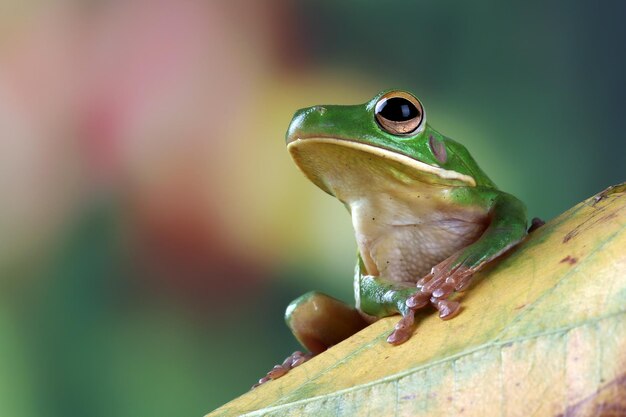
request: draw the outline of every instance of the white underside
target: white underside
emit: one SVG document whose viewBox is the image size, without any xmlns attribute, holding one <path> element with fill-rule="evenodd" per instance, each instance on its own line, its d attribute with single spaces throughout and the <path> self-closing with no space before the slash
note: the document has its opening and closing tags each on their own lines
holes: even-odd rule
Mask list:
<svg viewBox="0 0 626 417">
<path fill-rule="evenodd" d="M 478 238 L 485 228 L 483 220 L 485 213 L 479 210 L 442 210 L 434 200 L 440 199 L 430 190 L 425 188 L 421 190 L 415 190 L 409 195 L 400 195 L 396 193 L 380 194 L 374 197 L 355 199 L 348 202 L 351 211 L 357 244 L 369 275 L 382 276 L 395 282 L 414 282 L 429 272 L 432 267 L 462 248 L 466 247 Z"/>
</svg>

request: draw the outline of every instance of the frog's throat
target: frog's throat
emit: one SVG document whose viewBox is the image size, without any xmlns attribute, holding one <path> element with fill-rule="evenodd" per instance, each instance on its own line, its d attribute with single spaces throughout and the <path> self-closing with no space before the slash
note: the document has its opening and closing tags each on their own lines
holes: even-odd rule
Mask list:
<svg viewBox="0 0 626 417">
<path fill-rule="evenodd" d="M 400 153 L 375 146 L 349 140 L 333 138 L 315 138 L 309 138 L 297 139 L 289 142 L 287 146 L 289 150 L 298 146 L 299 143 L 305 142 L 310 143 L 333 144 L 365 152 L 383 158 L 397 162 L 403 165 L 421 172 L 430 174 L 446 180 L 460 181 L 471 187 L 476 186 L 475 179 L 467 175 L 453 171 L 430 165 Z"/>
</svg>

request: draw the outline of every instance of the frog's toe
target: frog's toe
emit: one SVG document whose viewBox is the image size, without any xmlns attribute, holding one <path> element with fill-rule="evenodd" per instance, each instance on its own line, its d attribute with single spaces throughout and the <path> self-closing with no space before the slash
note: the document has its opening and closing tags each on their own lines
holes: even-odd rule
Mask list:
<svg viewBox="0 0 626 417">
<path fill-rule="evenodd" d="M 387 342 L 393 345 L 397 345 L 401 344 L 405 342 L 411 337 L 411 332 L 409 331 L 403 330 L 399 330 L 395 329 L 389 336 L 388 335 Z"/>
<path fill-rule="evenodd" d="M 431 293 L 436 298 L 441 299 L 445 299 L 455 291 L 462 291 L 468 287 L 471 282 L 472 275 L 474 274 L 475 270 L 467 266 L 463 262 L 451 268 L 447 260 L 433 268 L 435 272 L 434 277 L 423 285 L 422 291 Z"/>
<path fill-rule="evenodd" d="M 411 337 L 413 330 L 414 319 L 414 315 L 411 310 L 408 314 L 402 317 L 395 326 L 394 331 L 387 337 L 387 342 L 393 345 L 397 345 L 401 344 L 405 342 Z"/>
<path fill-rule="evenodd" d="M 437 299 L 433 297 L 432 303 L 439 312 L 439 317 L 444 320 L 450 319 L 456 316 L 460 312 L 461 308 L 460 303 L 456 301 L 447 300 L 443 299 Z"/>
<path fill-rule="evenodd" d="M 288 373 L 291 369 L 296 367 L 307 361 L 314 356 L 312 353 L 304 353 L 300 351 L 296 351 L 291 355 L 284 360 L 281 365 L 276 365 L 262 378 L 254 385 L 252 387 L 253 389 L 271 380 L 277 379 L 283 376 Z"/>
<path fill-rule="evenodd" d="M 250 388 L 253 389 L 254 389 L 263 384 L 271 380 L 271 378 L 267 376 L 266 376 L 262 378 L 256 383 Z"/>
<path fill-rule="evenodd" d="M 415 284 L 419 287 L 423 287 L 433 279 L 434 275 L 433 271 L 432 271 L 426 275 L 418 280 Z"/>
<path fill-rule="evenodd" d="M 472 281 L 473 274 L 469 273 L 459 277 L 456 280 L 455 287 L 455 291 L 463 291 L 467 289 L 470 285 Z"/>
<path fill-rule="evenodd" d="M 291 368 L 281 365 L 275 365 L 273 369 L 272 370 L 268 372 L 266 376 L 270 379 L 277 379 L 281 377 L 286 374 L 289 370 Z"/>
<path fill-rule="evenodd" d="M 432 290 L 432 297 L 439 299 L 444 299 L 451 295 L 454 292 L 456 284 L 455 280 L 451 277 L 449 277 L 442 281 L 444 282 L 440 282 L 438 286 Z"/>
<path fill-rule="evenodd" d="M 431 293 L 423 291 L 423 289 L 420 289 L 415 293 L 406 299 L 406 305 L 410 310 L 416 310 L 425 307 L 429 302 L 431 297 Z"/>
</svg>

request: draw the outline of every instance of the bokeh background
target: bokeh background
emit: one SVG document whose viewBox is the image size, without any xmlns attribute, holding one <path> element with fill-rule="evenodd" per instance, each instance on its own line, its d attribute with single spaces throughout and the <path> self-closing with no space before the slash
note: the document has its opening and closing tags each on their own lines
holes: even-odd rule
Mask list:
<svg viewBox="0 0 626 417">
<path fill-rule="evenodd" d="M 432 0 L 371 2 L 318 0 L 223 1 L 159 0 L 105 1 L 0 1 L 0 416 L 199 416 L 246 391 L 264 372 L 298 347 L 282 321 L 287 302 L 313 288 L 350 301 L 355 248 L 348 214 L 341 205 L 309 183 L 296 169 L 284 148 L 284 132 L 295 109 L 316 104 L 365 102 L 382 88 L 410 88 L 422 99 L 433 127 L 465 144 L 496 184 L 526 201 L 531 215 L 550 219 L 586 197 L 625 179 L 626 141 L 623 132 L 626 90 L 626 3 L 618 1 L 458 1 Z"/>
</svg>

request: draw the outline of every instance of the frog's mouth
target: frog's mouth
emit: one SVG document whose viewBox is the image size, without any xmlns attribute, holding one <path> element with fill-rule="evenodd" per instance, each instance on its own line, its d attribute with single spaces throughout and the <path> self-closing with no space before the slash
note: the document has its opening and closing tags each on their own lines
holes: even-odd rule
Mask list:
<svg viewBox="0 0 626 417">
<path fill-rule="evenodd" d="M 349 188 L 358 189 L 364 187 L 371 189 L 380 186 L 421 183 L 446 186 L 476 186 L 475 180 L 467 175 L 427 164 L 403 154 L 387 149 L 349 140 L 329 137 L 311 137 L 292 140 L 287 145 L 292 157 L 298 166 L 311 181 L 330 194 L 337 196 L 339 190 Z"/>
</svg>

